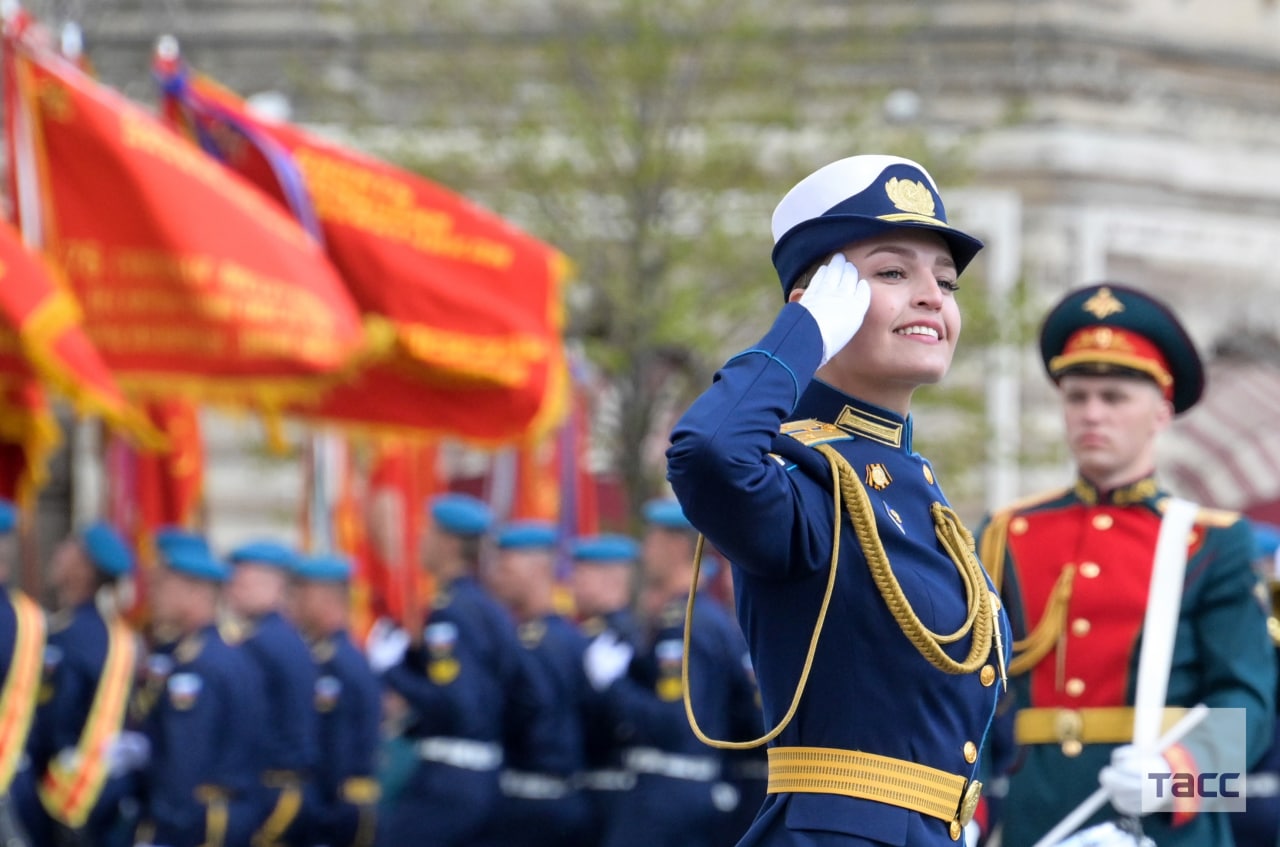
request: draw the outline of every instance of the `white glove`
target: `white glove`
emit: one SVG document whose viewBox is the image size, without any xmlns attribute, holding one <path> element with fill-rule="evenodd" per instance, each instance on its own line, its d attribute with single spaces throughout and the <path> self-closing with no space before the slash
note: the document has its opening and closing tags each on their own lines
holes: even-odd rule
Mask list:
<svg viewBox="0 0 1280 847">
<path fill-rule="evenodd" d="M 613 632 L 607 631 L 594 639 L 588 646 L 584 654 L 584 669 L 591 686 L 598 691 L 603 691 L 627 671 L 634 654 L 634 648 L 628 643 L 619 640 Z"/>
<path fill-rule="evenodd" d="M 366 643 L 366 654 L 371 668 L 375 674 L 380 674 L 397 665 L 402 661 L 409 644 L 409 635 L 386 618 L 379 618 L 371 628 Z"/>
<path fill-rule="evenodd" d="M 1110 764 L 1099 772 L 1099 783 L 1107 792 L 1112 806 L 1123 815 L 1135 817 L 1161 810 L 1171 805 L 1172 800 L 1167 779 L 1162 798 L 1155 799 L 1155 780 L 1148 775 L 1154 773 L 1171 773 L 1172 769 L 1167 760 L 1159 753 L 1142 753 L 1132 744 L 1119 746 L 1113 751 Z M 1142 803 L 1144 786 L 1148 786 L 1149 801 L 1145 810 Z"/>
<path fill-rule="evenodd" d="M 859 279 L 858 270 L 842 253 L 835 253 L 827 264 L 818 269 L 798 302 L 810 312 L 819 326 L 823 343 L 822 365 L 826 363 L 847 344 L 860 327 L 870 304 L 870 283 Z"/>
<path fill-rule="evenodd" d="M 147 735 L 134 731 L 123 731 L 109 740 L 104 752 L 104 756 L 110 775 L 119 776 L 144 768 L 150 760 L 151 746 Z"/>
<path fill-rule="evenodd" d="M 968 847 L 976 847 L 979 843 L 981 831 L 980 827 L 977 821 L 972 820 L 964 826 L 964 844 Z"/>
</svg>

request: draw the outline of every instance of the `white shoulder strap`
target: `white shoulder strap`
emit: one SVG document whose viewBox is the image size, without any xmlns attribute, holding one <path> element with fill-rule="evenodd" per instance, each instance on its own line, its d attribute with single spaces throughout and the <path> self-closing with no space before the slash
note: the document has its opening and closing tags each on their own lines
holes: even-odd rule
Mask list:
<svg viewBox="0 0 1280 847">
<path fill-rule="evenodd" d="M 1197 503 L 1170 497 L 1165 503 L 1165 509 L 1158 535 L 1143 627 L 1136 683 L 1133 744 L 1140 750 L 1153 750 L 1161 731 L 1173 650 L 1183 590 L 1189 537 L 1198 509 Z"/>
</svg>

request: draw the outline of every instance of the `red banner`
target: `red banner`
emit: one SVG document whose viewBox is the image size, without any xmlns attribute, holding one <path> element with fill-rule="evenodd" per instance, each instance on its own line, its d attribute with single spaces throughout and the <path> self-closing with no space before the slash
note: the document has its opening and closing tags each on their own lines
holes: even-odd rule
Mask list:
<svg viewBox="0 0 1280 847">
<path fill-rule="evenodd" d="M 31 37 L 6 37 L 5 72 L 10 153 L 17 170 L 18 206 L 27 225 L 68 282 L 81 305 L 90 338 L 125 389 L 157 396 L 184 395 L 278 407 L 291 400 L 311 396 L 364 344 L 357 308 L 315 240 L 267 198 L 126 99 L 90 79 L 69 62 L 33 44 Z"/>
<path fill-rule="evenodd" d="M 236 96 L 172 63 L 161 67 L 170 114 L 181 114 L 190 133 L 209 151 L 278 200 L 306 225 L 314 227 L 363 311 L 386 318 L 394 332 L 396 352 L 303 412 L 334 420 L 455 436 L 486 443 L 504 443 L 551 429 L 563 413 L 565 404 L 562 283 L 569 267 L 563 255 L 496 216 L 432 182 L 372 158 L 313 137 L 295 126 L 258 119 Z"/>
<path fill-rule="evenodd" d="M 61 433 L 58 423 L 49 406 L 43 388 L 34 379 L 25 380 L 4 375 L 0 377 L 0 496 L 16 501 L 28 514 L 35 505 L 38 492 L 48 479 L 48 460 L 61 442 Z"/>
<path fill-rule="evenodd" d="M 374 614 L 386 614 L 412 629 L 419 626 L 430 585 L 421 569 L 420 546 L 425 520 L 424 516 L 425 504 L 447 486 L 437 470 L 439 450 L 436 444 L 383 442 L 379 445 L 369 473 L 368 500 L 365 511 L 368 530 L 368 577 Z"/>
</svg>

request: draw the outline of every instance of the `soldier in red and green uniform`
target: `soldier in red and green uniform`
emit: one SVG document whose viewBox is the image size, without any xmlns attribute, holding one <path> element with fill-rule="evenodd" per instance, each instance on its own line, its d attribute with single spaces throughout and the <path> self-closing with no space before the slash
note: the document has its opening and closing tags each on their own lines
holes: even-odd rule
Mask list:
<svg viewBox="0 0 1280 847">
<path fill-rule="evenodd" d="M 1103 783 L 1110 801 L 1090 822 L 1139 815 L 1144 832 L 1163 847 L 1231 845 L 1229 814 L 1201 814 L 1192 797 L 1168 810 L 1142 816 L 1141 788 L 1148 772 L 1197 772 L 1219 770 L 1209 744 L 1194 736 L 1160 754 L 1139 753 L 1133 746 L 1133 708 L 1141 637 L 1157 539 L 1168 495 L 1154 477 L 1155 440 L 1175 415 L 1193 406 L 1203 391 L 1203 371 L 1194 346 L 1173 314 L 1159 300 L 1121 285 L 1095 285 L 1073 291 L 1050 312 L 1041 330 L 1040 347 L 1046 368 L 1061 392 L 1067 440 L 1079 473 L 1073 484 L 995 512 L 980 535 L 980 555 L 1001 590 L 1013 623 L 1015 640 L 1007 718 L 993 742 L 995 765 L 1009 773 L 1009 792 L 1002 807 L 1004 847 L 1032 845 Z M 1186 571 L 1167 688 L 1165 727 L 1194 705 L 1244 709 L 1249 764 L 1266 750 L 1272 732 L 1276 671 L 1251 561 L 1252 539 L 1249 526 L 1235 514 L 1200 508 L 1188 538 Z"/>
</svg>

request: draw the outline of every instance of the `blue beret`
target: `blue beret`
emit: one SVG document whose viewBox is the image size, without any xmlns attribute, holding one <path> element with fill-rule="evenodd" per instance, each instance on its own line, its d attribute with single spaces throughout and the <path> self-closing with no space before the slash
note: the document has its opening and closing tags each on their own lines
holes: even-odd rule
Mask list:
<svg viewBox="0 0 1280 847">
<path fill-rule="evenodd" d="M 852 243 L 902 228 L 935 231 L 948 245 L 959 274 L 984 246 L 981 241 L 956 229 L 948 223 L 945 208 L 932 178 L 920 164 L 900 157 L 881 155 L 861 155 L 845 158 L 822 167 L 799 182 L 781 199 L 772 216 L 772 229 L 775 242 L 772 257 L 786 296 L 797 279 L 812 265 Z"/>
<path fill-rule="evenodd" d="M 1257 557 L 1273 557 L 1280 546 L 1280 526 L 1260 521 L 1250 521 L 1252 528 Z"/>
<path fill-rule="evenodd" d="M 132 552 L 120 534 L 108 524 L 100 521 L 89 525 L 81 534 L 81 541 L 88 559 L 101 572 L 114 578 L 130 574 L 134 567 L 134 558 Z"/>
<path fill-rule="evenodd" d="M 623 535 L 599 535 L 577 538 L 572 546 L 572 557 L 575 563 L 602 563 L 630 565 L 639 558 L 640 546 L 635 540 Z"/>
<path fill-rule="evenodd" d="M 201 535 L 177 528 L 166 528 L 157 531 L 155 539 L 156 548 L 166 566 L 172 571 L 193 577 L 220 583 L 226 581 L 229 575 L 229 569 L 213 555 L 205 538 Z"/>
<path fill-rule="evenodd" d="M 433 519 L 441 529 L 452 534 L 464 536 L 474 536 L 483 535 L 490 528 L 493 519 L 491 510 L 484 502 L 475 497 L 465 494 L 451 493 L 437 496 L 430 503 L 430 513 Z"/>
<path fill-rule="evenodd" d="M 299 555 L 289 547 L 276 541 L 266 540 L 261 540 L 244 544 L 234 549 L 227 557 L 228 561 L 233 565 L 250 562 L 274 566 L 287 570 L 292 570 L 295 566 Z"/>
<path fill-rule="evenodd" d="M 502 527 L 497 533 L 496 542 L 499 549 L 553 549 L 557 545 L 558 531 L 555 525 L 547 521 L 528 520 L 511 522 Z"/>
<path fill-rule="evenodd" d="M 346 582 L 351 578 L 352 568 L 350 561 L 344 556 L 334 553 L 308 556 L 298 556 L 294 568 L 294 574 L 300 579 L 317 582 Z"/>
<path fill-rule="evenodd" d="M 645 521 L 653 525 L 667 529 L 678 530 L 692 530 L 692 524 L 685 515 L 679 503 L 674 499 L 660 499 L 650 501 L 645 504 L 643 511 Z"/>
<path fill-rule="evenodd" d="M 18 510 L 13 502 L 4 498 L 0 498 L 0 534 L 12 532 L 16 528 L 18 517 Z"/>
</svg>

